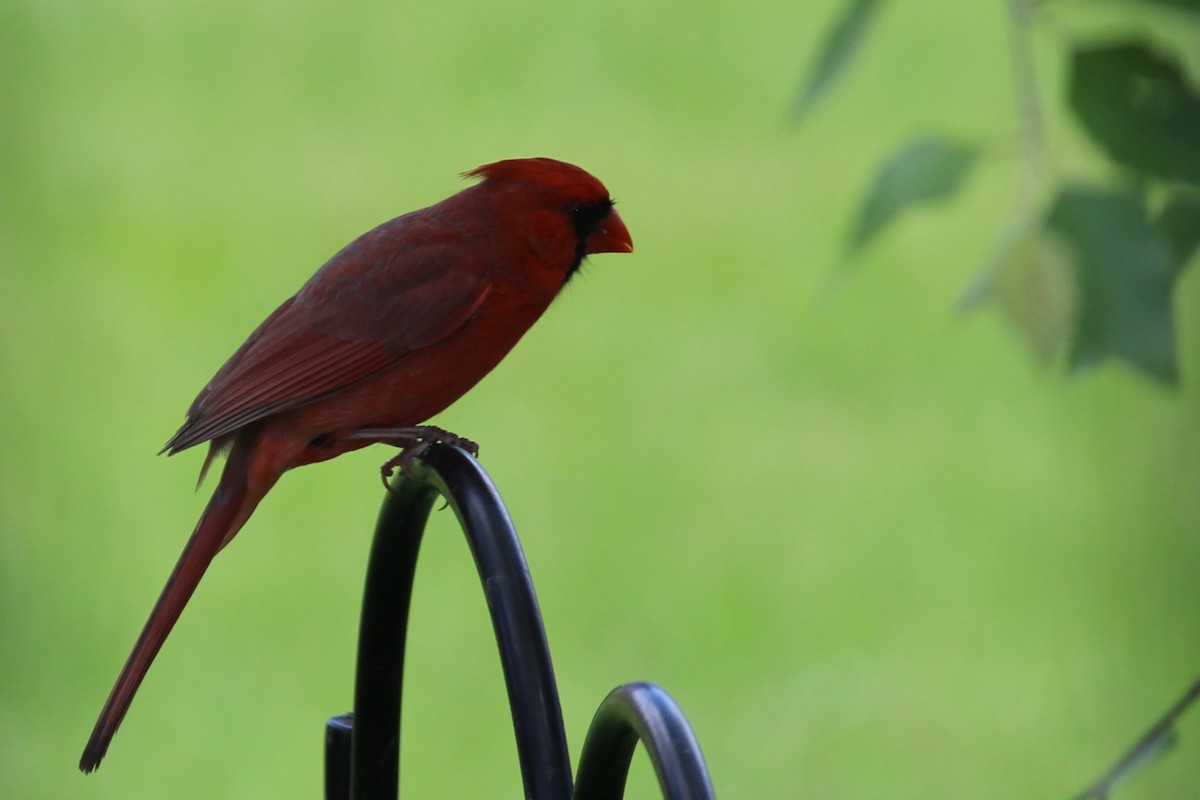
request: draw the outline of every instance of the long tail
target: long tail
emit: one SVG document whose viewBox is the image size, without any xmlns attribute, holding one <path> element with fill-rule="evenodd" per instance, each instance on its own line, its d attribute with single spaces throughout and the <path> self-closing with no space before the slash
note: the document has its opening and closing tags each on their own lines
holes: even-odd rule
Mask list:
<svg viewBox="0 0 1200 800">
<path fill-rule="evenodd" d="M 158 652 L 216 553 L 237 533 L 271 485 L 251 486 L 249 471 L 252 448 L 238 441 L 230 454 L 220 481 L 160 595 L 107 700 L 84 750 L 79 765 L 82 772 L 89 773 L 98 767 L 136 692 Z"/>
</svg>

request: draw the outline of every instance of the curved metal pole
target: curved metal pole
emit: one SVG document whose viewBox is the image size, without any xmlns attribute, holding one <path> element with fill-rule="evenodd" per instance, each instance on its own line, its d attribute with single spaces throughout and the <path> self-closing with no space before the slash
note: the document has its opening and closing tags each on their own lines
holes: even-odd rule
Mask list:
<svg viewBox="0 0 1200 800">
<path fill-rule="evenodd" d="M 399 790 L 399 740 L 404 658 L 409 610 L 420 542 L 436 493 L 431 487 L 419 482 L 399 481 L 384 503 L 376 528 L 367 566 L 358 645 L 350 756 L 349 798 L 396 798 Z"/>
<path fill-rule="evenodd" d="M 715 800 L 715 795 L 698 742 L 680 708 L 664 690 L 654 684 L 632 683 L 615 688 L 602 702 L 592 722 L 582 749 L 576 785 L 575 800 L 620 800 L 623 796 L 631 760 L 638 741 L 644 744 L 655 770 L 663 796 L 669 800 Z"/>
<path fill-rule="evenodd" d="M 440 493 L 454 511 L 468 539 L 491 615 L 507 685 L 526 797 L 535 800 L 567 800 L 572 794 L 571 770 L 556 685 L 537 600 L 519 541 L 499 494 L 482 468 L 464 451 L 447 445 L 432 445 L 404 478 L 398 479 L 381 512 L 368 566 L 360 631 L 350 763 L 350 797 L 360 800 L 397 797 L 399 782 L 400 705 L 407 620 L 419 545 L 433 501 Z"/>
</svg>

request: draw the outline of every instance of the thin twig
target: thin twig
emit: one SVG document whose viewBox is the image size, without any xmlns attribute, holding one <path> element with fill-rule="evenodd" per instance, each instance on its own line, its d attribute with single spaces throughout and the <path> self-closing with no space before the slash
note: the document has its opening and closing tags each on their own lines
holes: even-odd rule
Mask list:
<svg viewBox="0 0 1200 800">
<path fill-rule="evenodd" d="M 1106 800 L 1116 784 L 1153 758 L 1161 754 L 1175 742 L 1174 724 L 1200 696 L 1200 680 L 1196 680 L 1179 700 L 1094 784 L 1076 797 L 1076 800 Z"/>
<path fill-rule="evenodd" d="M 997 231 L 989 254 L 970 282 L 960 301 L 960 310 L 969 311 L 988 298 L 995 286 L 1000 268 L 1031 224 L 1038 210 L 1038 201 L 1046 162 L 1045 125 L 1038 88 L 1036 67 L 1032 49 L 1030 26 L 1033 9 L 1030 0 L 1006 0 L 1011 66 L 1020 132 L 1021 149 L 1013 200 L 1006 218 Z"/>
</svg>

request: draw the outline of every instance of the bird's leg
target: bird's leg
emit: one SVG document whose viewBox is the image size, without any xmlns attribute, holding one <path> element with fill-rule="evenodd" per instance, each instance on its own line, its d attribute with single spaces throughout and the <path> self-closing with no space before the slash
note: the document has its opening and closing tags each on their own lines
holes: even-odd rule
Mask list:
<svg viewBox="0 0 1200 800">
<path fill-rule="evenodd" d="M 474 457 L 478 456 L 479 448 L 476 443 L 446 430 L 435 426 L 414 426 L 397 428 L 365 428 L 355 430 L 349 433 L 347 438 L 356 439 L 366 439 L 396 446 L 402 448 L 400 453 L 382 465 L 381 472 L 384 485 L 390 492 L 389 480 L 397 466 L 403 474 L 408 476 L 414 459 L 422 455 L 431 444 L 438 443 L 456 446 L 464 450 Z"/>
</svg>

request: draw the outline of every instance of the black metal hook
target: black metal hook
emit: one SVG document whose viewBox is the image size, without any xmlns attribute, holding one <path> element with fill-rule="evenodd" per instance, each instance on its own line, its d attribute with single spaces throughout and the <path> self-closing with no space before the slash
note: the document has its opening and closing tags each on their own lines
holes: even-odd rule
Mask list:
<svg viewBox="0 0 1200 800">
<path fill-rule="evenodd" d="M 556 683 L 538 604 L 519 540 L 498 492 L 476 460 L 456 447 L 438 444 L 428 448 L 389 493 L 377 523 L 364 590 L 353 713 L 329 719 L 326 729 L 326 797 L 330 800 L 376 800 L 398 796 L 401 695 L 407 623 L 418 552 L 428 515 L 438 494 L 444 497 L 462 525 L 475 561 L 493 623 L 509 697 L 525 794 L 530 800 L 569 800 L 573 795 L 571 768 Z M 646 743 L 666 798 L 705 800 L 713 796 L 697 743 L 680 710 L 665 692 L 650 684 L 632 684 L 615 689 L 600 707 L 585 744 L 580 769 L 580 797 L 618 798 L 622 795 L 629 762 L 638 739 Z"/>
<path fill-rule="evenodd" d="M 632 756 L 639 740 L 645 745 L 665 798 L 695 800 L 715 800 L 715 796 L 697 740 L 678 705 L 661 687 L 647 683 L 632 683 L 615 688 L 602 702 L 590 726 L 581 754 L 574 800 L 620 800 L 623 796 Z"/>
</svg>

